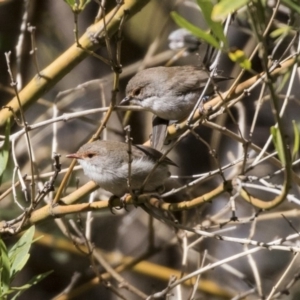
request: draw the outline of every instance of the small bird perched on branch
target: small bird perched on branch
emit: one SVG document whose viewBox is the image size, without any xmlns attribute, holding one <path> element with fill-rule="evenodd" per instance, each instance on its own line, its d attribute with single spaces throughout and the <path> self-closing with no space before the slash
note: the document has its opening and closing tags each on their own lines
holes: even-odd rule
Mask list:
<svg viewBox="0 0 300 300">
<path fill-rule="evenodd" d="M 133 77 L 129 81 L 126 88 L 126 97 L 122 100 L 120 104 L 130 104 L 140 106 L 146 110 L 151 112 L 158 117 L 153 119 L 152 147 L 159 150 L 162 148 L 166 134 L 166 130 L 170 120 L 181 121 L 189 116 L 201 95 L 206 85 L 210 75 L 205 71 L 199 68 L 192 66 L 176 66 L 174 67 L 156 67 L 143 70 L 139 72 Z M 229 79 L 229 78 L 217 75 L 212 77 L 212 81 L 207 88 L 205 95 L 211 95 L 214 90 L 214 83 Z"/>
<path fill-rule="evenodd" d="M 130 155 L 128 144 L 116 141 L 98 140 L 84 145 L 75 153 L 67 155 L 66 157 L 77 159 L 84 171 L 85 175 L 95 182 L 101 187 L 116 196 L 120 197 L 129 192 L 128 182 L 130 182 L 132 191 L 136 191 L 142 188 L 144 192 L 158 192 L 162 190 L 165 181 L 170 175 L 168 165 L 177 165 L 167 157 L 162 158 L 163 154 L 155 149 L 141 145 L 132 145 Z M 157 166 L 145 184 L 145 186 L 143 186 L 145 180 L 157 163 Z M 129 174 L 129 165 L 131 165 L 131 171 Z M 130 181 L 127 180 L 130 175 Z"/>
</svg>

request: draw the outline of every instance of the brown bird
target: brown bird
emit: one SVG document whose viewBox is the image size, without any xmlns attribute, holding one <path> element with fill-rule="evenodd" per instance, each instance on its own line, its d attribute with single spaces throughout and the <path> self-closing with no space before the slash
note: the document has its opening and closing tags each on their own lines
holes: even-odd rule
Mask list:
<svg viewBox="0 0 300 300">
<path fill-rule="evenodd" d="M 158 117 L 153 120 L 152 146 L 159 150 L 162 148 L 166 133 L 166 129 L 170 120 L 180 121 L 188 117 L 196 104 L 209 78 L 209 74 L 203 70 L 193 66 L 176 66 L 174 67 L 156 67 L 143 70 L 137 73 L 128 83 L 126 89 L 126 97 L 122 100 L 120 104 L 130 104 L 140 106 L 146 110 L 151 112 Z M 231 78 L 220 76 L 215 76 L 211 79 L 214 83 L 229 79 Z M 206 95 L 211 95 L 214 91 L 212 82 L 211 83 L 206 91 Z"/>
<path fill-rule="evenodd" d="M 129 174 L 128 170 L 129 164 L 128 144 L 116 141 L 99 140 L 94 142 L 83 145 L 76 153 L 67 155 L 68 158 L 76 158 L 82 167 L 86 176 L 88 177 L 104 189 L 119 197 L 129 192 L 128 183 L 127 181 Z M 165 181 L 170 175 L 168 165 L 177 165 L 167 157 L 162 159 L 163 154 L 155 149 L 141 145 L 132 145 L 131 161 L 131 186 L 132 190 L 137 191 L 141 189 L 146 178 L 158 162 L 158 165 L 143 188 L 143 191 L 148 192 L 161 191 Z"/>
</svg>

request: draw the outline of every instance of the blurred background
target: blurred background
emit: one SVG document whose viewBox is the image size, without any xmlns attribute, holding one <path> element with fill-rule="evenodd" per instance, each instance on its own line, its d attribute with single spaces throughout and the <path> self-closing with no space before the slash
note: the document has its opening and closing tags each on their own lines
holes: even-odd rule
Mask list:
<svg viewBox="0 0 300 300">
<path fill-rule="evenodd" d="M 53 299 L 69 286 L 77 291 L 74 295 L 55 299 L 121 299 L 108 285 L 112 284 L 126 299 L 145 299 L 121 287 L 114 280 L 91 284 L 93 278 L 97 277 L 90 256 L 78 253 L 72 241 L 62 228 L 66 228 L 76 236 L 72 222 L 83 231 L 89 225 L 91 246 L 103 251 L 111 260 L 114 267 L 120 265 L 120 256 L 133 257 L 153 263 L 152 267 L 144 265 L 139 269 L 129 269 L 121 273 L 125 280 L 147 295 L 166 289 L 168 280 L 161 275 L 163 266 L 182 273 L 189 273 L 197 269 L 205 254 L 204 265 L 241 253 L 248 246 L 233 242 L 221 241 L 214 238 L 203 238 L 189 249 L 187 260 L 183 259 L 185 241 L 190 244 L 201 236 L 173 227 L 153 218 L 140 208 L 129 207 L 114 214 L 108 211 L 92 212 L 93 224 L 86 224 L 87 213 L 79 213 L 65 216 L 58 223 L 54 218 L 37 225 L 36 236 L 45 235 L 31 246 L 29 262 L 13 282 L 15 286 L 24 284 L 35 275 L 52 270 L 49 276 L 22 294 L 18 299 Z M 169 1 L 153 0 L 129 20 L 125 22 L 122 32 L 121 63 L 123 70 L 121 74 L 117 102 L 123 99 L 127 82 L 138 70 L 159 65 L 189 65 L 202 66 L 208 51 L 208 45 L 191 36 L 184 40 L 185 51 L 174 40 L 174 35 L 182 39 L 182 34 L 170 15 L 171 11 L 176 11 L 190 22 L 204 30 L 208 28 L 195 1 Z M 26 23 L 35 27 L 36 57 L 41 71 L 74 43 L 74 16 L 69 6 L 63 0 L 25 1 L 0 1 L 0 106 L 6 105 L 15 95 L 11 87 L 4 53 L 10 51 L 13 72 L 21 75 L 18 82 L 23 88 L 36 74 L 29 32 L 25 32 L 19 66 L 17 62 L 16 50 L 24 11 L 28 12 Z M 262 212 L 239 197 L 235 199 L 237 222 L 231 222 L 232 212 L 230 205 L 234 192 L 224 194 L 192 210 L 163 215 L 175 219 L 185 226 L 213 232 L 222 228 L 225 236 L 267 242 L 295 233 L 282 214 L 291 220 L 297 231 L 299 226 L 298 203 L 287 201 L 268 212 Z M 240 176 L 251 176 L 261 179 L 270 174 L 270 184 L 280 191 L 283 180 L 282 173 L 275 177 L 274 172 L 279 169 L 268 161 L 261 162 L 246 174 L 240 174 L 241 164 L 233 162 L 247 156 L 247 164 L 255 159 L 257 152 L 250 150 L 244 152 L 244 144 L 202 124 L 195 131 L 206 143 L 202 142 L 193 135 L 187 135 L 168 155 L 180 167 L 171 169 L 172 175 L 178 175 L 167 188 L 179 187 L 193 180 L 190 176 L 209 172 L 231 163 L 233 167 L 224 171 L 225 178 L 230 179 Z M 268 294 L 289 264 L 294 252 L 262 250 L 252 255 L 262 283 L 260 287 L 248 255 L 201 274 L 201 289 L 191 298 L 192 286 L 182 286 L 182 290 L 172 291 L 168 299 L 259 299 Z M 68 113 L 108 106 L 111 100 L 113 85 L 113 73 L 112 68 L 93 56 L 89 56 L 74 68 L 36 102 L 27 109 L 25 114 L 28 124 L 34 124 Z M 103 113 L 93 113 L 83 117 L 44 126 L 29 133 L 33 147 L 35 172 L 41 175 L 53 170 L 52 151 L 60 153 L 62 168 L 68 168 L 69 162 L 64 155 L 74 152 L 91 138 L 100 124 Z M 260 147 L 264 146 L 270 135 L 270 127 L 275 124 L 268 93 L 259 86 L 244 94 L 243 99 L 211 121 L 218 124 Z M 152 114 L 147 112 L 117 112 L 110 118 L 102 138 L 125 141 L 124 125 L 130 123 L 133 142 L 139 144 L 146 142 L 151 134 Z M 226 35 L 231 48 L 242 49 L 248 58 L 258 43 L 248 19 L 249 12 L 245 6 L 233 17 Z M 299 125 L 299 74 L 296 74 L 283 119 L 289 144 L 294 142 L 292 119 Z M 282 37 L 283 41 L 266 36 L 267 53 L 275 60 L 281 60 L 296 50 L 295 31 Z M 214 177 L 188 188 L 166 200 L 172 202 L 188 201 L 210 191 L 224 181 L 218 172 Z M 288 274 L 278 288 L 280 299 L 298 299 L 300 286 L 291 280 L 298 274 L 297 259 Z M 91 1 L 78 16 L 79 37 L 92 25 L 99 9 L 98 1 Z M 16 140 L 15 149 L 16 156 L 22 175 L 30 174 L 30 164 L 24 136 Z M 299 21 L 285 5 L 278 9 L 272 24 L 274 30 L 288 24 L 296 27 Z M 1 220 L 10 220 L 22 213 L 9 194 L 1 200 Z M 241 70 L 240 66 L 230 60 L 226 54 L 222 53 L 217 68 L 222 75 L 236 78 Z M 79 169 L 74 174 L 63 195 L 67 195 L 89 181 Z M 243 73 L 241 82 L 264 70 L 259 50 L 252 60 L 252 71 Z M 273 81 L 280 101 L 285 98 L 290 81 L 282 76 Z M 10 187 L 14 164 L 10 158 L 0 189 L 2 195 Z M 263 13 L 265 20 L 264 28 L 271 17 L 276 3 L 267 2 Z M 102 189 L 81 201 L 86 202 L 92 199 L 108 199 L 109 195 Z M 251 192 L 258 197 L 267 201 L 275 197 L 272 193 L 264 192 L 254 188 Z M 218 85 L 218 91 L 228 90 L 233 81 L 227 81 Z M 116 6 L 115 1 L 104 1 L 106 13 Z M 262 99 L 258 117 L 252 132 L 258 99 Z M 110 40 L 112 52 L 116 53 L 117 37 L 113 36 Z M 291 196 L 300 197 L 297 184 L 292 184 Z M 9 237 L 4 240 L 8 246 L 16 243 L 17 237 Z M 96 53 L 108 58 L 107 50 L 104 45 Z M 21 204 L 27 206 L 20 188 L 18 198 Z M 58 187 L 63 177 L 61 173 L 54 184 Z M 12 133 L 18 132 L 20 127 L 13 123 Z M 97 265 L 98 274 L 104 272 L 103 267 Z M 299 168 L 296 163 L 294 171 L 298 175 Z M 290 244 L 296 247 L 298 242 L 294 240 Z M 267 150 L 275 151 L 272 144 Z M 47 180 L 41 176 L 40 184 Z"/>
</svg>

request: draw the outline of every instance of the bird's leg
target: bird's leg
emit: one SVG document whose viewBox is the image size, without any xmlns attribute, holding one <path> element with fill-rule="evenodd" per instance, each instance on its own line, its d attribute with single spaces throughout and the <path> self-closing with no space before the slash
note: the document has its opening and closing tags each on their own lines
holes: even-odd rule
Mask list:
<svg viewBox="0 0 300 300">
<path fill-rule="evenodd" d="M 202 99 L 202 100 L 199 105 L 199 112 L 200 114 L 204 114 L 205 116 L 206 112 L 204 105 L 210 98 L 209 96 L 204 96 Z"/>
<path fill-rule="evenodd" d="M 127 211 L 128 211 L 127 209 L 126 200 L 128 196 L 131 196 L 132 200 L 134 206 L 137 207 L 138 203 L 138 197 L 140 193 L 139 190 L 133 190 L 133 193 L 131 194 L 127 193 L 125 194 L 121 197 L 115 196 L 117 195 L 112 195 L 109 199 L 109 206 L 110 210 L 114 215 L 113 209 L 120 210 L 123 208 Z M 119 206 L 115 205 L 115 201 L 116 203 L 117 201 L 121 204 Z"/>
<path fill-rule="evenodd" d="M 140 190 L 133 190 L 133 193 L 131 195 L 133 204 L 135 207 L 136 209 L 138 205 L 138 197 L 141 193 L 140 194 Z"/>
<path fill-rule="evenodd" d="M 129 196 L 131 196 L 131 194 L 127 193 L 125 194 L 121 197 L 119 198 L 120 200 L 120 205 L 121 203 L 120 208 L 120 209 L 123 208 L 127 211 L 128 211 L 127 209 L 126 202 L 126 198 Z"/>
</svg>

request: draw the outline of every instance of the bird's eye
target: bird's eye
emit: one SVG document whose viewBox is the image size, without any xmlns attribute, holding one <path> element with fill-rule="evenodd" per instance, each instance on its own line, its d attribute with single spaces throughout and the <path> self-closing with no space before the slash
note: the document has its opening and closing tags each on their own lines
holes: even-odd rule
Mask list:
<svg viewBox="0 0 300 300">
<path fill-rule="evenodd" d="M 88 153 L 87 156 L 89 158 L 91 158 L 96 154 L 92 153 Z"/>
<path fill-rule="evenodd" d="M 141 92 L 141 88 L 136 88 L 138 89 L 133 90 L 133 96 L 138 96 L 140 93 Z"/>
</svg>

